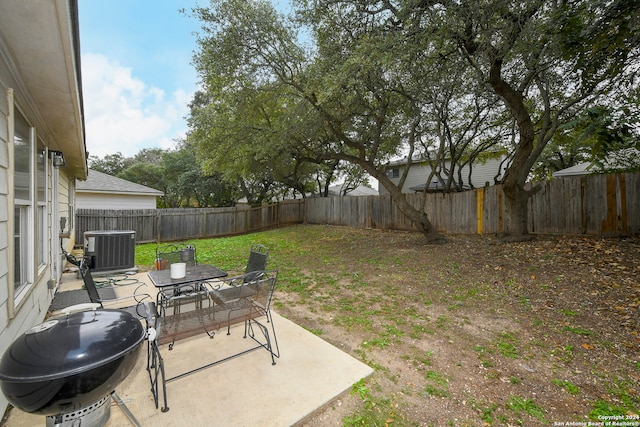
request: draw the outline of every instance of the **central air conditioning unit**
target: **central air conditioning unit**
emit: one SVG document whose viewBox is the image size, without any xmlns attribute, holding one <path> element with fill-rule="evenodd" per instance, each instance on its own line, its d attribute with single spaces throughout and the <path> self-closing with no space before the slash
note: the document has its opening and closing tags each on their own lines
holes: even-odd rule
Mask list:
<svg viewBox="0 0 640 427">
<path fill-rule="evenodd" d="M 88 231 L 84 233 L 84 255 L 89 258 L 89 267 L 92 272 L 107 272 L 130 271 L 136 270 L 135 265 L 135 231 L 121 231 Z"/>
</svg>

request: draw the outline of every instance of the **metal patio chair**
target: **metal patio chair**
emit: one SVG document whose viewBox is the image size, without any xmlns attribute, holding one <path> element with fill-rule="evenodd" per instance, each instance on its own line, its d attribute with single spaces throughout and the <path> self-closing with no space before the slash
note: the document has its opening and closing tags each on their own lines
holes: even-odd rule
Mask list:
<svg viewBox="0 0 640 427">
<path fill-rule="evenodd" d="M 229 277 L 241 277 L 246 282 L 252 279 L 253 275 L 250 273 L 261 272 L 267 270 L 267 266 L 269 251 L 267 247 L 261 244 L 253 244 L 250 249 L 248 260 L 244 271 L 229 271 Z"/>
<path fill-rule="evenodd" d="M 64 252 L 65 256 L 68 262 L 78 267 L 80 275 L 83 280 L 85 289 L 91 302 L 89 305 L 85 304 L 79 304 L 62 309 L 67 312 L 87 309 L 104 308 L 105 304 L 118 303 L 122 301 L 133 300 L 135 304 L 122 307 L 112 307 L 130 311 L 134 310 L 138 317 L 145 318 L 148 308 L 141 306 L 148 303 L 153 303 L 153 299 L 150 294 L 137 292 L 140 288 L 147 285 L 141 282 L 131 295 L 122 297 L 110 298 L 101 295 L 91 273 L 88 265 L 89 261 L 88 257 L 83 257 L 79 259 L 71 254 Z M 115 290 L 115 286 L 103 286 L 99 289 L 108 289 Z M 132 284 L 123 286 L 131 286 Z"/>
<path fill-rule="evenodd" d="M 189 266 L 197 265 L 196 250 L 195 245 L 180 243 L 171 243 L 156 247 L 156 261 L 155 266 L 157 270 L 169 269 L 171 264 L 183 262 Z M 189 292 L 193 289 L 197 289 L 197 284 L 193 284 L 183 289 L 174 288 L 161 290 L 160 292 L 167 298 L 173 297 L 181 293 Z"/>
<path fill-rule="evenodd" d="M 237 277 L 235 281 L 225 277 L 223 286 L 218 282 L 204 282 L 199 290 L 172 298 L 168 303 L 176 310 L 168 310 L 161 305 L 155 307 L 159 310 L 150 314 L 147 321 L 153 331 L 148 337 L 147 369 L 156 408 L 159 407 L 162 400 L 161 412 L 169 411 L 167 400 L 167 383 L 259 349 L 268 351 L 272 366 L 276 364 L 275 359 L 281 356 L 270 309 L 277 278 L 277 271 L 257 271 L 251 273 L 252 278 Z M 230 326 L 244 323 L 244 335 L 241 337 L 250 341 L 239 350 L 212 361 L 201 360 L 198 366 L 170 377 L 165 376 L 165 360 L 159 347 L 166 345 L 170 351 L 176 342 L 201 334 L 214 338 L 217 330 L 226 327 L 229 336 Z"/>
<path fill-rule="evenodd" d="M 156 249 L 156 269 L 160 270 L 167 269 L 174 263 L 184 262 L 188 265 L 197 265 L 196 250 L 194 245 L 191 244 L 175 243 L 158 246 Z"/>
</svg>

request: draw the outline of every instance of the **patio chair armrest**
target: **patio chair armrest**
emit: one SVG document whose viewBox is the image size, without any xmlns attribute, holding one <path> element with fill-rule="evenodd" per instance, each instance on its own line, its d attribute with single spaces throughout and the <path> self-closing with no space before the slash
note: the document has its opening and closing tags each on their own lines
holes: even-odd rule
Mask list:
<svg viewBox="0 0 640 427">
<path fill-rule="evenodd" d="M 262 278 L 265 272 L 265 271 L 259 270 L 246 273 L 242 272 L 238 275 L 229 274 L 228 276 L 222 279 L 224 287 L 235 287 L 245 285 L 245 284 Z"/>
<path fill-rule="evenodd" d="M 227 276 L 223 279 L 226 281 L 232 281 L 241 278 L 245 275 L 245 271 L 243 270 L 225 270 L 227 274 Z"/>
</svg>

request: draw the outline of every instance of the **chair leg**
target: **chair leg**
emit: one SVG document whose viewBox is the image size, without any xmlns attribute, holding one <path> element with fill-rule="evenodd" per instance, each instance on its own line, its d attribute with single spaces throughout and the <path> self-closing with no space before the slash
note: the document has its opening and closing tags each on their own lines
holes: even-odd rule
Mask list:
<svg viewBox="0 0 640 427">
<path fill-rule="evenodd" d="M 154 402 L 157 409 L 159 405 L 159 389 L 161 384 L 162 390 L 163 406 L 161 409 L 162 412 L 167 412 L 169 409 L 167 401 L 166 382 L 164 364 L 164 362 L 156 342 L 148 342 L 147 369 L 151 385 L 151 392 L 154 398 Z"/>
<path fill-rule="evenodd" d="M 269 328 L 257 320 L 253 319 L 249 319 L 245 324 L 245 329 L 249 336 L 250 337 L 264 348 L 270 353 L 272 361 L 272 365 L 276 365 L 275 358 L 280 358 L 280 353 L 274 324 L 271 318 L 271 321 L 267 320 L 271 327 L 271 333 L 269 332 Z M 253 324 L 257 325 L 265 339 L 264 343 L 259 340 L 255 337 L 255 333 L 253 328 Z M 271 315 L 266 315 L 267 319 L 269 319 Z"/>
</svg>

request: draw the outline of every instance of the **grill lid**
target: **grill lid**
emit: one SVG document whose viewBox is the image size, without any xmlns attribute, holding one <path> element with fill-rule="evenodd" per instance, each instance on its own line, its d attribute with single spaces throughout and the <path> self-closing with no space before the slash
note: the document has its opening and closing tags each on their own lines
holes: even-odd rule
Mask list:
<svg viewBox="0 0 640 427">
<path fill-rule="evenodd" d="M 145 333 L 142 323 L 131 314 L 122 310 L 103 309 L 94 311 L 77 312 L 67 315 L 53 317 L 43 323 L 33 327 L 13 342 L 6 351 L 0 361 L 0 380 L 25 383 L 62 378 L 90 370 L 113 361 L 137 346 L 144 339 Z"/>
</svg>

